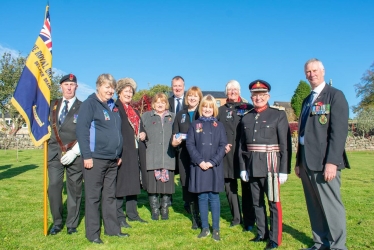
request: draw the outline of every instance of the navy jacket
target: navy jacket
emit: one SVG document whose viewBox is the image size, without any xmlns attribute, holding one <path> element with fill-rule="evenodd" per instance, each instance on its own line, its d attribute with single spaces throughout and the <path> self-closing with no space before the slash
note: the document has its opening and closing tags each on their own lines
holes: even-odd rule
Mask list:
<svg viewBox="0 0 374 250">
<path fill-rule="evenodd" d="M 106 103 L 101 102 L 97 97 L 95 93 L 93 93 L 81 104 L 77 122 L 76 133 L 83 159 L 88 159 L 95 158 L 113 160 L 119 158 L 122 152 L 122 144 L 123 142 L 121 132 L 121 119 L 117 108 L 113 110 L 115 101 L 111 100 Z"/>
<path fill-rule="evenodd" d="M 223 158 L 225 154 L 225 147 L 227 143 L 226 131 L 222 123 L 217 121 L 203 121 L 199 119 L 194 121 L 193 121 L 188 131 L 186 145 L 191 159 L 190 168 L 189 191 L 194 193 L 211 192 L 224 192 Z M 202 161 L 209 162 L 214 166 L 206 170 L 202 170 L 199 165 Z"/>
</svg>

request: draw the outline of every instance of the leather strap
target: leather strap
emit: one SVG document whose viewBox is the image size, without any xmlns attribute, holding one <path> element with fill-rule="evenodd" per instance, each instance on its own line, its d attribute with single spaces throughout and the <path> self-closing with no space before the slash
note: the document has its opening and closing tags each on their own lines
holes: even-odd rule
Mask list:
<svg viewBox="0 0 374 250">
<path fill-rule="evenodd" d="M 58 100 L 56 100 L 53 107 L 52 118 L 52 127 L 54 131 L 56 139 L 61 149 L 63 156 L 67 151 L 67 150 L 71 148 L 76 144 L 77 140 L 75 140 L 65 145 L 63 145 L 61 138 L 60 138 L 57 130 L 56 121 L 56 112 L 57 108 Z"/>
</svg>

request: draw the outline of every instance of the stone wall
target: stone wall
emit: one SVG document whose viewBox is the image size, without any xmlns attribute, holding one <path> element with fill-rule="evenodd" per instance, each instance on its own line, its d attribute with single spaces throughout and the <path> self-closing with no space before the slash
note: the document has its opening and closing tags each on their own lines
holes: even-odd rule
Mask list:
<svg viewBox="0 0 374 250">
<path fill-rule="evenodd" d="M 18 140 L 18 149 L 32 149 L 37 148 L 41 149 L 44 146 L 35 147 L 33 143 L 32 143 L 28 134 L 17 135 L 16 137 L 11 137 L 9 138 L 5 135 L 0 133 L 0 149 L 4 149 L 6 144 L 10 143 L 7 149 L 16 149 Z M 358 137 L 348 136 L 346 142 L 346 147 L 345 147 L 347 151 L 361 151 L 374 150 L 374 136 L 366 138 Z M 292 137 L 292 150 L 295 152 L 297 148 L 298 138 L 296 137 Z"/>
</svg>

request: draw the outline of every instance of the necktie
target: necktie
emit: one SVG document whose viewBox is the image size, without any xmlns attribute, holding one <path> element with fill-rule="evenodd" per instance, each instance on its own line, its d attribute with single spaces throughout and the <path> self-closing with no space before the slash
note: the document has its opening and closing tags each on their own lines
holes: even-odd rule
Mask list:
<svg viewBox="0 0 374 250">
<path fill-rule="evenodd" d="M 176 112 L 177 113 L 181 110 L 181 106 L 180 99 L 182 98 L 175 98 L 177 99 L 177 103 Z"/>
<path fill-rule="evenodd" d="M 317 93 L 313 91 L 312 91 L 308 98 L 303 107 L 301 116 L 300 131 L 300 137 L 303 137 L 304 135 L 306 121 L 310 113 L 310 107 L 311 107 L 313 102 L 314 96 Z"/>
<path fill-rule="evenodd" d="M 60 126 L 64 121 L 65 120 L 67 113 L 68 115 L 68 105 L 69 101 L 67 100 L 63 101 L 65 102 L 65 106 L 61 112 L 59 119 Z"/>
</svg>

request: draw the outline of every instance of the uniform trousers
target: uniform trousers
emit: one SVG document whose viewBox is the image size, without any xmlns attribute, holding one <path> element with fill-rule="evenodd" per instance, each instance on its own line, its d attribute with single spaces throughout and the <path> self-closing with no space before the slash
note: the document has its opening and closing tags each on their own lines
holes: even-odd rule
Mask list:
<svg viewBox="0 0 374 250">
<path fill-rule="evenodd" d="M 323 171 L 313 171 L 308 168 L 306 163 L 304 146 L 300 146 L 301 157 L 300 166 L 300 176 L 302 181 L 306 203 L 310 220 L 314 242 L 316 247 L 321 247 L 323 245 L 332 249 L 347 249 L 345 245 L 346 241 L 346 222 L 345 209 L 341 197 L 340 189 L 341 183 L 341 172 L 337 170 L 336 177 L 327 183 L 324 179 Z"/>
<path fill-rule="evenodd" d="M 268 238 L 281 246 L 282 238 L 282 215 L 281 202 L 276 202 L 268 201 L 269 208 L 270 212 L 270 230 L 268 229 L 266 209 L 265 200 L 265 193 L 268 197 L 268 186 L 267 177 L 250 177 L 249 180 L 252 197 L 253 204 L 256 216 L 257 233 L 264 238 L 270 237 Z"/>
<path fill-rule="evenodd" d="M 123 197 L 117 197 L 117 202 L 116 200 L 117 208 L 117 217 L 119 222 L 124 221 L 126 221 L 126 217 L 127 216 L 129 219 L 134 220 L 138 219 L 139 217 L 139 215 L 137 209 L 137 195 L 130 195 L 125 197 L 126 202 L 125 205 L 126 211 L 126 216 L 125 216 L 123 209 L 123 205 L 124 199 Z"/>
<path fill-rule="evenodd" d="M 116 206 L 116 180 L 118 167 L 116 160 L 97 159 L 93 158 L 93 167 L 90 169 L 84 169 L 85 197 L 85 216 L 86 236 L 88 240 L 92 241 L 95 239 L 100 238 L 100 213 L 99 208 L 101 203 L 102 215 L 105 233 L 108 235 L 115 235 L 120 233 L 120 226 L 117 219 Z"/>
<path fill-rule="evenodd" d="M 80 208 L 82 195 L 82 181 L 83 177 L 81 160 L 79 156 L 72 164 L 66 166 L 62 165 L 59 158 L 57 154 L 52 160 L 48 161 L 48 175 L 49 179 L 48 194 L 50 206 L 51 213 L 53 218 L 53 222 L 55 226 L 62 227 L 63 213 L 63 206 L 62 197 L 64 173 L 66 168 L 66 180 L 67 202 L 67 211 L 66 226 L 69 228 L 76 228 L 78 225 L 80 212 Z"/>
<path fill-rule="evenodd" d="M 249 226 L 254 226 L 256 218 L 255 211 L 253 205 L 252 199 L 252 195 L 249 182 L 245 182 L 241 180 L 242 198 L 242 206 L 243 220 L 243 224 L 246 229 Z"/>
<path fill-rule="evenodd" d="M 231 225 L 237 225 L 241 223 L 242 221 L 241 212 L 239 203 L 238 188 L 237 179 L 226 178 L 224 179 L 225 183 L 224 183 L 226 195 L 229 204 L 232 217 Z"/>
</svg>

